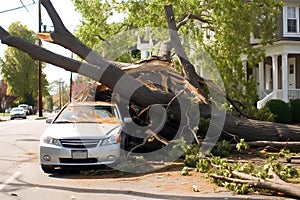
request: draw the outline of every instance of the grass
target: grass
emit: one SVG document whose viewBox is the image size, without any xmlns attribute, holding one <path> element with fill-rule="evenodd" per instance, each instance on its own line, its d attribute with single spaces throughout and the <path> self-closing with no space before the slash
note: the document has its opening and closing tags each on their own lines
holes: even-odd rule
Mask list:
<svg viewBox="0 0 300 200">
<path fill-rule="evenodd" d="M 0 113 L 0 117 L 3 117 L 1 116 L 6 117 L 10 116 L 10 113 Z"/>
</svg>

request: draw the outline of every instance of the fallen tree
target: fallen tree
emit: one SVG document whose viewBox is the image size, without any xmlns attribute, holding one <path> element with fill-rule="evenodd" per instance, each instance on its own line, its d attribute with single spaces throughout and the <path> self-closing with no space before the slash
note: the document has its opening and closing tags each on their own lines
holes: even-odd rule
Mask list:
<svg viewBox="0 0 300 200">
<path fill-rule="evenodd" d="M 300 137 L 300 128 L 296 126 L 266 122 L 249 119 L 246 113 L 243 112 L 226 93 L 217 87 L 212 81 L 206 80 L 195 73 L 194 67 L 189 61 L 178 38 L 177 30 L 181 25 L 176 26 L 174 14 L 170 5 L 165 7 L 166 16 L 170 31 L 170 43 L 179 59 L 182 67 L 183 76 L 175 71 L 172 62 L 170 62 L 170 47 L 166 50 L 162 50 L 160 56 L 136 64 L 115 62 L 104 59 L 91 49 L 85 45 L 67 30 L 54 8 L 50 0 L 42 0 L 41 2 L 47 11 L 54 25 L 54 32 L 50 33 L 50 42 L 63 46 L 76 54 L 87 62 L 82 62 L 56 54 L 20 38 L 11 35 L 0 26 L 0 38 L 2 43 L 16 48 L 27 53 L 34 59 L 49 63 L 70 71 L 86 76 L 104 85 L 108 89 L 99 91 L 104 95 L 97 94 L 98 100 L 112 100 L 129 107 L 129 111 L 124 110 L 125 116 L 128 112 L 138 126 L 134 126 L 135 133 L 130 133 L 135 136 L 139 135 L 149 139 L 149 135 L 145 134 L 148 129 L 166 140 L 178 139 L 178 137 L 189 135 L 186 139 L 189 140 L 196 139 L 200 135 L 205 139 L 207 143 L 214 143 L 220 136 L 225 139 L 238 141 L 243 138 L 247 141 L 267 140 L 270 141 L 299 141 Z M 237 110 L 243 117 L 238 117 L 228 114 L 213 107 L 208 100 L 205 92 L 205 88 L 209 88 L 215 91 L 221 96 L 225 97 Z M 211 119 L 208 129 L 211 133 L 209 137 L 205 137 L 207 133 L 199 122 L 199 118 L 206 119 Z M 147 148 L 154 150 L 166 144 L 155 139 L 149 142 Z M 165 125 L 159 122 L 166 114 Z M 199 130 L 197 133 L 193 130 L 194 126 L 199 126 Z M 194 115 L 195 107 L 199 110 L 198 115 Z M 160 106 L 163 107 L 164 111 L 160 111 Z M 210 146 L 203 148 L 210 149 Z"/>
<path fill-rule="evenodd" d="M 263 179 L 247 174 L 236 171 L 231 172 L 236 178 L 226 177 L 214 174 L 211 175 L 212 178 L 218 179 L 224 181 L 233 183 L 246 184 L 253 188 L 264 189 L 280 193 L 284 196 L 290 197 L 298 199 L 300 198 L 300 187 L 298 187 L 293 184 L 288 183 L 280 179 L 274 172 L 272 173 L 273 179 L 269 179 L 267 180 Z"/>
</svg>

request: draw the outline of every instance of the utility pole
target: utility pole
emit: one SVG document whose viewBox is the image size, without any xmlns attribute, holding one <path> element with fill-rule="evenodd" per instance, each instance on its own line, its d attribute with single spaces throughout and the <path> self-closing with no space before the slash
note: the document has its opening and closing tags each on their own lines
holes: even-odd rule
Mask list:
<svg viewBox="0 0 300 200">
<path fill-rule="evenodd" d="M 38 60 L 38 113 L 39 117 L 43 117 L 42 106 L 43 108 L 42 97 L 42 61 Z M 38 31 L 40 34 L 42 25 L 41 12 L 41 0 L 39 0 L 38 3 Z M 38 39 L 38 44 L 41 48 L 42 42 L 41 44 L 41 39 Z"/>
<path fill-rule="evenodd" d="M 62 107 L 62 103 L 63 93 L 62 95 L 63 91 L 63 84 L 64 82 L 63 81 L 59 81 L 58 83 L 59 87 L 59 109 L 63 108 Z"/>
<path fill-rule="evenodd" d="M 69 102 L 72 102 L 72 91 L 73 87 L 72 89 L 73 80 L 72 73 L 71 71 L 70 78 L 70 91 L 69 98 Z M 71 57 L 73 60 L 73 52 L 71 52 Z"/>
<path fill-rule="evenodd" d="M 73 82 L 72 78 L 73 80 L 72 76 L 72 72 L 71 71 L 70 78 L 70 93 L 69 97 L 70 95 L 69 101 L 72 102 L 72 86 Z"/>
</svg>

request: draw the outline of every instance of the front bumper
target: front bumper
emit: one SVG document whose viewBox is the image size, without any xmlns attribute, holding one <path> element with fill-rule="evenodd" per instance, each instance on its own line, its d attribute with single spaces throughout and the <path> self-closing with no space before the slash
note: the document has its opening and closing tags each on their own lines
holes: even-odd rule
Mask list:
<svg viewBox="0 0 300 200">
<path fill-rule="evenodd" d="M 46 165 L 58 167 L 63 166 L 83 166 L 104 165 L 108 165 L 116 163 L 120 158 L 121 152 L 119 143 L 110 145 L 84 149 L 80 148 L 68 148 L 54 145 L 46 144 L 40 145 L 40 165 Z M 87 151 L 87 158 L 76 159 L 72 158 L 72 151 Z"/>
<path fill-rule="evenodd" d="M 9 116 L 12 118 L 26 118 L 26 114 L 15 114 L 13 115 Z"/>
</svg>

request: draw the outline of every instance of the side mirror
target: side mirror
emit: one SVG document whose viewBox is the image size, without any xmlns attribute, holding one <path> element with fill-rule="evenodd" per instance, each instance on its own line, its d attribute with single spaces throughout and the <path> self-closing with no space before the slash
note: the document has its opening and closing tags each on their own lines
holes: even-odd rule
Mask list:
<svg viewBox="0 0 300 200">
<path fill-rule="evenodd" d="M 52 118 L 47 118 L 46 121 L 47 124 L 51 124 L 53 120 Z"/>
<path fill-rule="evenodd" d="M 131 123 L 132 122 L 132 118 L 130 117 L 125 117 L 124 119 L 124 123 Z"/>
</svg>

